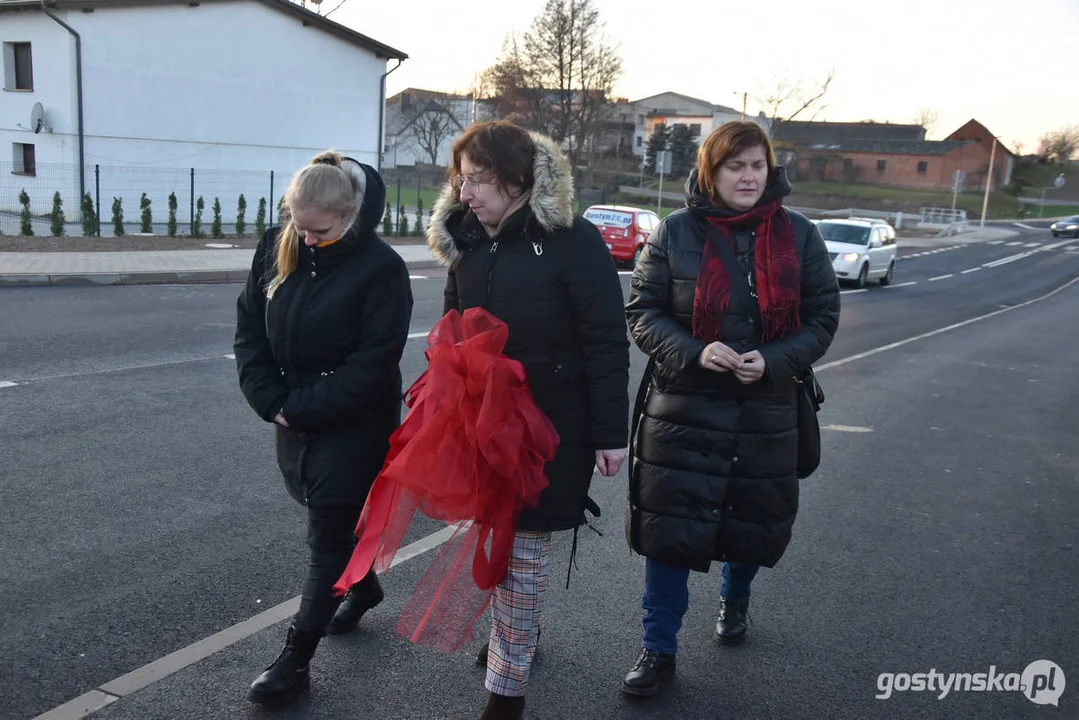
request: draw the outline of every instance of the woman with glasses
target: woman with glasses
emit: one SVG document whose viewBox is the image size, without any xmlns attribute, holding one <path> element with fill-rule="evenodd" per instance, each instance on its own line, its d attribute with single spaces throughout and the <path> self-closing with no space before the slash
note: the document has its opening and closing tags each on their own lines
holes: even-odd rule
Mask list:
<svg viewBox="0 0 1079 720">
<path fill-rule="evenodd" d="M 548 574 L 552 531 L 577 530 L 585 521 L 584 510 L 599 514 L 588 494 L 594 468 L 607 477 L 617 474 L 627 453 L 629 343 L 626 332 L 622 288 L 611 256 L 597 228 L 573 212 L 573 179 L 567 159 L 552 140 L 502 121 L 471 126 L 453 145 L 451 180 L 436 204 L 427 235 L 432 252 L 449 268 L 443 312 L 481 307 L 509 326 L 505 354 L 523 365 L 537 404 L 559 432 L 557 457 L 545 467 L 549 484 L 536 507 L 523 511 L 518 520 L 508 573 L 493 593 L 491 637 L 479 660 L 487 665 L 486 686 L 490 694 L 482 719 L 521 718 L 532 659 L 536 648 Z"/>
</svg>

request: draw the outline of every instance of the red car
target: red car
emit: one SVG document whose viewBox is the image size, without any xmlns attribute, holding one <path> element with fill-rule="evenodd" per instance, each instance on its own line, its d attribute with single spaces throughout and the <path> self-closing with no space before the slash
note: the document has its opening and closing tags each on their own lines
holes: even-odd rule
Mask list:
<svg viewBox="0 0 1079 720">
<path fill-rule="evenodd" d="M 660 222 L 659 218 L 654 212 L 632 207 L 612 205 L 594 205 L 587 209 L 583 217 L 593 223 L 600 231 L 615 261 L 635 265 L 647 239 Z"/>
</svg>

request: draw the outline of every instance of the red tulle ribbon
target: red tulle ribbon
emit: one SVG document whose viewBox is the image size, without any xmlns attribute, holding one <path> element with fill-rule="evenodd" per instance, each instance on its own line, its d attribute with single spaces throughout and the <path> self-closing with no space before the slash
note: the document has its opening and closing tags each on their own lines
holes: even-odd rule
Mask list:
<svg viewBox="0 0 1079 720">
<path fill-rule="evenodd" d="M 522 364 L 502 355 L 508 336 L 508 326 L 484 310 L 473 307 L 462 314 L 451 310 L 428 335 L 428 368 L 404 396 L 411 411 L 391 439 L 387 461 L 374 484 L 356 530 L 358 541 L 346 570 L 333 588 L 340 596 L 373 569 L 378 573 L 389 569 L 416 512 L 448 523 L 451 535 L 420 582 L 400 618 L 397 631 L 415 643 L 434 646 L 444 651 L 456 650 L 470 638 L 472 627 L 489 603 L 492 589 L 506 577 L 518 516 L 523 509 L 535 507 L 548 483 L 543 466 L 554 458 L 560 440 L 552 423 L 537 407 Z M 471 573 L 465 572 L 471 557 Z"/>
</svg>

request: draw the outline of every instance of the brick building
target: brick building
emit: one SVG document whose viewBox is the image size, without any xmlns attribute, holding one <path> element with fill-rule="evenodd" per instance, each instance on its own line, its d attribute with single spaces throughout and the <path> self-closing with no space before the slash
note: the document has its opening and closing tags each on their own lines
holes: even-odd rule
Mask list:
<svg viewBox="0 0 1079 720">
<path fill-rule="evenodd" d="M 963 189 L 984 189 L 993 140 L 992 134 L 976 120 L 972 120 L 940 142 L 924 140 L 925 130 L 919 126 L 875 123 L 786 123 L 777 125 L 777 149 L 783 160 L 792 170 L 793 180 L 851 183 L 856 182 L 931 190 L 950 190 L 955 171 L 965 174 Z M 1015 156 L 998 141 L 991 186 L 995 191 L 1010 182 L 1015 162 Z M 783 125 L 798 126 L 784 130 Z"/>
</svg>

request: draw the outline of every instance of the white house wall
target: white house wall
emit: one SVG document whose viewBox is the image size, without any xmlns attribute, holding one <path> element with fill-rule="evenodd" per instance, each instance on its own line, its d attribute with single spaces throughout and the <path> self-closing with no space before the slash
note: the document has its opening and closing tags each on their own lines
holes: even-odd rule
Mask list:
<svg viewBox="0 0 1079 720">
<path fill-rule="evenodd" d="M 187 222 L 191 200 L 191 168 L 195 168 L 195 195 L 205 198 L 204 225 L 208 229 L 213 198 L 220 197 L 226 222 L 232 220 L 240 192 L 248 199 L 247 221 L 252 222 L 259 197 L 270 197 L 270 172 L 274 170 L 274 199 L 279 198 L 292 173 L 325 148 L 334 148 L 371 165 L 378 163 L 379 81 L 387 62 L 374 54 L 258 2 L 242 1 L 196 6 L 129 7 L 56 13 L 82 35 L 87 190 L 95 195 L 99 179 L 102 222 L 107 224 L 112 197 L 122 197 L 128 230 L 137 230 L 138 202 L 143 191 L 152 199 L 155 221 L 165 219 L 168 193 L 177 193 L 180 224 Z M 11 161 L 10 143 L 32 136 L 37 147 L 38 178 L 14 177 L 35 196 L 35 210 L 49 203 L 54 187 L 64 194 L 68 218 L 77 216 L 77 140 L 74 39 L 44 14 L 27 12 L 0 15 L 0 39 L 26 39 L 33 43 L 34 93 L 4 93 L 0 116 L 0 210 L 8 209 L 17 190 L 4 160 Z M 34 100 L 44 104 L 54 132 L 32 135 L 13 127 L 17 122 L 27 124 Z"/>
<path fill-rule="evenodd" d="M 46 212 L 51 205 L 52 192 L 59 190 L 66 204 L 73 205 L 78 192 L 78 157 L 74 42 L 67 31 L 39 13 L 9 13 L 0 14 L 0 42 L 31 42 L 33 81 L 33 91 L 0 90 L 0 212 L 17 210 L 19 194 L 24 188 L 32 198 L 35 211 Z M 45 179 L 40 171 L 37 177 L 14 175 L 13 145 L 17 143 L 34 144 L 37 167 L 51 167 L 51 178 Z M 46 119 L 53 131 L 34 134 L 30 127 L 31 110 L 38 101 L 46 110 Z M 0 231 L 13 234 L 19 225 L 12 215 L 0 215 Z"/>
</svg>

